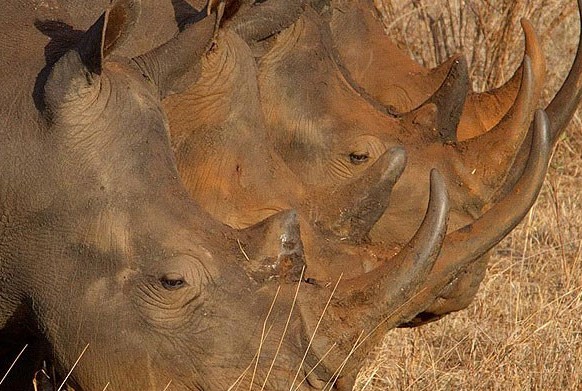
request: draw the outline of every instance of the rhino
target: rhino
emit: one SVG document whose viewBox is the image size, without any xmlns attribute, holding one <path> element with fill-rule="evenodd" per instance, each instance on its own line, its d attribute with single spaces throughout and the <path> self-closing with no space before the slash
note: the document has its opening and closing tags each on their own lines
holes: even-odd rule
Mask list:
<svg viewBox="0 0 582 391">
<path fill-rule="evenodd" d="M 390 192 L 405 166 L 406 155 L 404 150 L 397 147 L 390 150 L 362 175 L 337 187 L 324 188 L 320 193 L 315 193 L 302 183 L 275 152 L 268 138 L 266 125 L 261 107 L 256 75 L 257 68 L 249 47 L 236 33 L 224 29 L 217 37 L 214 48 L 201 62 L 201 72 L 198 80 L 184 92 L 167 97 L 163 102 L 169 120 L 171 137 L 179 173 L 191 196 L 216 219 L 234 228 L 246 228 L 288 208 L 298 211 L 305 250 L 311 261 L 307 277 L 319 280 L 333 280 L 343 273 L 345 277 L 363 272 L 377 266 L 378 262 L 393 253 L 393 249 L 371 244 L 354 245 L 344 240 L 346 234 L 364 238 L 389 204 Z M 339 230 L 342 235 L 333 234 Z"/>
<path fill-rule="evenodd" d="M 297 169 L 297 174 L 291 172 L 273 151 L 264 132 L 264 118 L 256 109 L 259 94 L 255 86 L 256 71 L 248 50 L 239 37 L 252 44 L 257 39 L 266 40 L 278 28 L 292 24 L 299 2 L 282 3 L 273 1 L 245 8 L 226 24 L 225 33 L 203 68 L 201 81 L 190 88 L 187 93 L 172 96 L 166 102 L 179 170 L 192 196 L 220 220 L 232 226 L 247 226 L 257 221 L 260 213 L 265 217 L 291 206 L 309 216 L 314 224 L 301 224 L 307 240 L 310 255 L 317 254 L 317 249 L 325 254 L 334 253 L 334 262 L 329 265 L 319 261 L 316 272 L 312 261 L 311 276 L 324 279 L 335 278 L 338 273 L 360 273 L 375 267 L 385 258 L 384 254 L 393 250 L 396 236 L 396 246 L 403 244 L 414 231 L 412 223 L 408 234 L 402 235 L 403 227 L 415 212 L 409 211 L 408 219 L 403 217 L 402 202 L 388 212 L 375 245 L 363 245 L 362 242 L 388 203 L 388 197 L 377 191 L 349 191 L 350 187 L 357 190 L 369 188 L 369 169 L 364 169 L 358 176 L 365 179 L 354 182 L 349 180 L 320 186 L 322 175 L 312 175 L 320 188 L 314 191 L 314 183 L 308 182 L 308 192 L 299 177 L 307 170 Z M 429 314 L 424 314 L 408 325 L 416 325 L 468 306 L 484 275 L 487 258 L 483 257 L 471 270 L 464 271 L 464 278 L 457 278 L 453 287 L 448 287 Z M 543 77 L 544 60 L 532 27 L 524 21 L 527 56 L 532 57 L 526 69 L 529 83 L 521 94 L 521 100 L 508 110 L 512 116 L 528 94 L 530 110 L 540 91 L 539 82 Z M 441 88 L 437 93 L 443 102 L 437 105 L 439 111 L 460 85 L 452 77 L 462 72 L 462 62 L 455 62 L 444 85 L 451 84 L 454 88 Z M 401 142 L 422 143 L 425 129 L 414 122 L 419 113 L 413 113 L 404 122 L 412 136 Z M 443 146 L 434 161 L 418 163 L 409 177 L 422 177 L 422 172 L 436 160 L 447 166 L 451 148 Z M 359 197 L 364 200 L 372 200 L 376 210 L 368 214 L 368 220 L 354 214 L 354 210 L 369 212 L 370 201 L 360 203 L 367 208 L 346 206 Z M 423 190 L 410 183 L 404 191 L 410 199 L 421 196 L 413 202 L 423 206 Z M 303 159 L 299 150 L 292 164 L 310 166 L 309 158 Z M 334 94 L 354 106 L 354 94 Z M 314 28 L 299 47 L 304 48 L 309 40 L 318 40 Z M 481 199 L 489 195 L 478 181 L 472 192 L 481 192 Z M 503 181 L 504 170 L 498 176 L 484 177 L 494 184 Z M 459 202 L 467 204 L 472 200 L 470 193 L 458 195 Z M 334 110 L 331 102 L 332 121 L 342 118 L 342 110 Z M 526 130 L 526 115 L 521 117 L 522 132 L 513 136 L 522 138 Z M 374 164 L 376 173 L 384 173 L 387 159 L 382 158 L 384 165 Z M 212 83 L 220 77 L 225 85 L 217 90 Z M 476 206 L 467 222 L 474 220 L 480 213 Z M 500 139 L 512 128 L 505 124 L 506 131 L 496 130 Z M 389 182 L 391 188 L 401 169 L 397 169 Z M 196 117 L 194 107 L 208 115 Z M 465 164 L 475 164 L 469 152 Z M 358 256 L 358 262 L 353 262 L 354 253 L 362 254 L 371 256 Z M 324 228 L 326 235 L 318 236 L 317 228 Z M 347 248 L 349 240 L 357 242 L 358 246 Z M 339 237 L 344 241 L 332 243 L 329 238 Z M 337 210 L 349 219 L 337 219 Z M 263 105 L 272 110 L 268 100 L 263 99 Z M 361 98 L 359 107 L 369 107 Z M 362 118 L 362 129 L 370 125 Z M 313 77 L 334 73 L 323 71 Z M 211 150 L 206 154 L 198 153 L 199 149 Z M 274 15 L 285 10 L 278 20 Z M 258 188 L 269 189 L 263 195 Z M 341 129 L 341 122 L 336 122 L 336 129 Z M 314 151 L 312 158 L 322 158 Z M 455 222 L 456 229 L 465 223 Z M 366 223 L 352 226 L 353 221 Z M 492 138 L 493 132 L 483 138 Z M 427 149 L 418 153 L 421 157 Z M 506 164 L 509 171 L 510 158 Z M 376 123 L 381 121 L 376 114 Z M 296 105 L 290 105 L 292 111 Z"/>
<path fill-rule="evenodd" d="M 333 37 L 335 50 L 350 77 L 376 100 L 400 113 L 408 112 L 420 107 L 425 101 L 439 101 L 438 85 L 466 83 L 460 75 L 447 82 L 455 72 L 455 62 L 462 58 L 456 55 L 435 69 L 426 69 L 412 60 L 393 43 L 383 31 L 383 27 L 376 9 L 371 1 L 365 0 L 346 1 L 342 0 L 323 1 L 327 20 Z M 444 142 L 454 142 L 466 140 L 488 132 L 507 114 L 517 94 L 523 70 L 521 66 L 506 84 L 493 90 L 482 93 L 476 93 L 469 89 L 468 93 L 459 94 L 464 98 L 448 102 L 449 110 L 461 102 L 463 106 L 453 118 L 457 121 L 438 121 L 437 126 Z M 552 118 L 552 138 L 555 145 L 579 105 L 582 82 L 582 53 L 579 47 L 572 67 L 563 85 L 546 109 Z M 526 52 L 531 58 L 534 65 L 535 91 L 534 96 L 539 96 L 544 83 L 545 65 L 542 50 L 537 42 L 533 28 L 525 18 L 521 22 L 525 35 Z M 493 199 L 501 196 L 510 189 L 523 170 L 530 141 L 528 136 L 519 152 L 516 165 Z M 441 118 L 448 119 L 446 107 Z M 582 3 L 578 0 L 578 8 L 582 10 Z"/>
</svg>

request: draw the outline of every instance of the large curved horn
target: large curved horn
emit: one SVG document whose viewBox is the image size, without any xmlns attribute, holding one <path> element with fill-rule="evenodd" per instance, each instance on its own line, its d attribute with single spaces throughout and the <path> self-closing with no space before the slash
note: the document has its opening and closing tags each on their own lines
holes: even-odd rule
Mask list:
<svg viewBox="0 0 582 391">
<path fill-rule="evenodd" d="M 447 192 L 443 177 L 433 168 L 430 175 L 430 193 L 429 204 L 423 221 L 413 238 L 409 242 L 396 256 L 375 270 L 341 283 L 338 289 L 337 301 L 343 304 L 350 302 L 358 302 L 363 305 L 361 292 L 370 286 L 391 287 L 398 285 L 398 289 L 388 289 L 380 294 L 381 300 L 367 296 L 365 300 L 366 304 L 376 305 L 383 308 L 398 300 L 399 297 L 415 290 L 423 280 L 423 275 L 429 272 L 440 250 L 440 244 L 444 238 L 449 209 Z"/>
<path fill-rule="evenodd" d="M 343 240 L 347 240 L 354 243 L 360 243 L 369 241 L 369 233 L 374 225 L 383 214 L 388 206 L 392 189 L 402 173 L 406 164 L 406 153 L 402 147 L 395 147 L 387 151 L 356 179 L 339 187 L 326 197 L 338 201 L 320 207 L 320 219 L 315 224 L 325 231 L 330 231 Z M 318 204 L 321 204 L 321 195 L 318 199 Z"/>
<path fill-rule="evenodd" d="M 194 82 L 200 74 L 199 64 L 201 56 L 211 47 L 225 4 L 221 1 L 218 6 L 201 20 L 187 26 L 177 35 L 172 39 L 159 47 L 132 59 L 145 76 L 154 82 L 158 89 L 162 98 L 181 91 Z"/>
<path fill-rule="evenodd" d="M 297 20 L 304 10 L 307 0 L 270 0 L 262 3 L 255 4 L 245 9 L 241 9 L 231 20 L 225 22 L 225 26 L 231 28 L 243 38 L 246 42 L 257 42 L 265 39 L 285 29 L 290 26 Z"/>
<path fill-rule="evenodd" d="M 425 281 L 439 253 L 446 231 L 449 207 L 446 189 L 443 177 L 434 169 L 431 173 L 431 190 L 429 204 L 425 217 L 418 231 L 407 245 L 393 258 L 385 261 L 383 265 L 377 269 L 350 280 L 340 281 L 328 307 L 324 307 L 325 301 L 321 298 L 331 291 L 325 288 L 315 287 L 302 296 L 301 310 L 306 332 L 312 334 L 317 332 L 318 338 L 314 339 L 311 349 L 320 358 L 332 345 L 336 347 L 322 366 L 317 368 L 316 372 L 321 379 L 328 378 L 351 350 L 359 332 L 385 330 L 383 322 L 388 315 L 406 302 L 410 297 Z M 375 344 L 383 333 L 374 333 L 375 338 L 368 338 L 367 343 Z M 359 355 L 367 349 L 360 349 Z M 322 315 L 321 322 L 317 320 Z M 345 325 L 350 325 L 347 331 Z"/>
<path fill-rule="evenodd" d="M 492 90 L 480 93 L 470 93 L 467 99 L 457 132 L 460 140 L 470 139 L 488 131 L 501 121 L 511 107 L 517 96 L 521 83 L 523 66 L 519 66 L 511 79 L 501 86 Z M 545 81 L 546 69 L 545 57 L 535 30 L 528 20 L 522 18 L 521 23 L 525 38 L 525 53 L 531 60 L 534 79 L 534 92 L 535 100 L 540 98 Z"/>
<path fill-rule="evenodd" d="M 534 89 L 534 80 L 531 62 L 528 55 L 525 54 L 522 65 L 523 69 L 519 93 L 513 105 L 501 122 L 488 132 L 477 137 L 456 144 L 466 168 L 480 177 L 485 184 L 495 188 L 504 181 L 527 134 L 535 108 Z"/>
<path fill-rule="evenodd" d="M 422 307 L 428 308 L 443 288 L 453 280 L 460 270 L 465 268 L 492 248 L 517 226 L 530 210 L 540 192 L 551 156 L 552 146 L 550 124 L 547 116 L 543 110 L 538 110 L 535 115 L 533 130 L 533 139 L 526 168 L 523 174 L 510 193 L 476 221 L 447 235 L 438 259 L 421 291 L 410 302 L 407 309 L 403 308 L 394 316 L 390 323 L 395 326 L 410 319 L 420 312 L 418 308 Z"/>
<path fill-rule="evenodd" d="M 574 62 L 565 81 L 560 89 L 547 107 L 546 111 L 550 120 L 551 126 L 551 135 L 554 145 L 558 138 L 562 133 L 574 114 L 582 98 L 582 5 L 582 0 L 578 0 L 578 5 L 581 24 L 581 28 L 579 42 Z"/>
<path fill-rule="evenodd" d="M 577 50 L 573 64 L 565 81 L 553 99 L 547 106 L 546 110 L 550 123 L 550 132 L 553 145 L 557 143 L 559 137 L 563 132 L 574 114 L 582 99 L 582 0 L 578 0 L 578 4 L 580 27 L 580 36 Z M 528 137 L 523 144 L 507 179 L 499 189 L 494 199 L 500 199 L 510 191 L 522 173 L 526 165 L 528 153 L 528 149 L 531 144 L 531 139 Z"/>
</svg>

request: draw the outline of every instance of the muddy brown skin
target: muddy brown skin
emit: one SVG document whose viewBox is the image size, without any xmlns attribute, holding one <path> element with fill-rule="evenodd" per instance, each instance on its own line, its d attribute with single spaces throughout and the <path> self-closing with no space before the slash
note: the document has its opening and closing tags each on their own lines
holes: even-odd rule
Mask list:
<svg viewBox="0 0 582 391">
<path fill-rule="evenodd" d="M 326 17 L 329 23 L 337 53 L 354 81 L 375 99 L 396 112 L 405 113 L 417 108 L 429 99 L 440 88 L 458 54 L 436 68 L 428 69 L 418 64 L 386 35 L 379 13 L 371 0 L 333 0 L 327 2 Z M 462 114 L 457 131 L 458 140 L 463 140 L 485 133 L 501 120 L 510 108 L 520 86 L 520 68 L 507 83 L 498 89 L 477 94 L 470 90 L 463 104 Z M 540 57 L 533 62 L 540 67 L 535 72 L 538 78 L 535 83 L 539 88 L 535 95 L 540 96 L 545 76 L 545 61 L 539 48 L 535 48 L 529 55 Z M 531 26 L 528 25 L 529 35 L 532 36 Z"/>
<path fill-rule="evenodd" d="M 191 194 L 220 220 L 232 225 L 249 224 L 257 219 L 258 212 L 268 215 L 290 204 L 301 211 L 300 216 L 316 216 L 324 204 L 336 211 L 341 211 L 340 191 L 322 191 L 320 197 L 313 189 L 330 178 L 325 175 L 312 175 L 308 193 L 297 176 L 305 180 L 308 173 L 300 167 L 294 175 L 283 166 L 273 151 L 264 132 L 264 118 L 257 110 L 258 93 L 254 84 L 256 72 L 248 50 L 236 33 L 226 31 L 203 67 L 201 80 L 183 94 L 177 95 L 166 100 L 180 172 Z M 499 145 L 498 139 L 517 140 L 506 144 L 518 144 L 528 127 L 540 72 L 543 66 L 531 27 L 525 24 L 528 41 L 528 55 L 532 55 L 536 61 L 526 61 L 527 77 L 523 89 L 513 94 L 520 99 L 505 109 L 520 120 L 507 120 L 482 139 L 472 142 L 478 146 L 472 149 L 470 144 L 444 144 L 440 133 L 436 132 L 443 102 L 450 103 L 449 94 L 458 93 L 455 78 L 463 76 L 462 62 L 453 63 L 444 82 L 453 85 L 441 87 L 428 103 L 436 105 L 436 111 L 428 104 L 397 122 L 404 135 L 391 135 L 394 139 L 411 144 L 415 159 L 405 182 L 398 184 L 406 201 L 395 204 L 386 212 L 375 240 L 383 240 L 385 245 L 360 246 L 361 251 L 343 252 L 348 262 L 339 261 L 341 252 L 335 252 L 333 264 L 318 260 L 323 255 L 312 250 L 321 246 L 314 238 L 313 232 L 304 229 L 309 263 L 308 273 L 324 279 L 331 275 L 325 269 L 350 275 L 381 265 L 397 237 L 396 245 L 407 239 L 406 226 L 413 231 L 415 224 L 401 217 L 408 212 L 413 221 L 420 210 L 403 208 L 412 199 L 416 205 L 423 205 L 425 192 L 415 185 L 431 165 L 442 167 L 452 183 L 455 205 L 460 215 L 470 213 L 463 219 L 454 220 L 454 229 L 478 217 L 491 192 L 502 183 L 506 171 L 510 169 L 515 149 L 508 149 L 506 162 L 482 160 L 488 163 L 482 169 L 489 171 L 486 175 L 475 173 L 480 166 L 464 156 L 476 153 L 487 155 L 488 145 Z M 266 77 L 294 78 L 298 71 L 314 69 L 320 70 L 298 76 L 295 80 L 308 80 L 298 84 L 273 82 L 273 90 L 282 85 L 297 94 L 300 103 L 292 102 L 282 110 L 319 111 L 334 115 L 329 120 L 338 134 L 348 127 L 344 110 L 337 110 L 338 102 L 348 101 L 351 108 L 358 107 L 371 112 L 364 99 L 359 99 L 353 90 L 349 93 L 331 93 L 325 88 L 320 89 L 321 96 L 308 90 L 321 79 L 321 85 L 330 86 L 329 75 L 342 75 L 330 60 L 325 64 L 326 48 L 318 40 L 317 22 L 312 21 L 312 27 L 295 49 L 274 47 L 275 57 L 288 49 L 290 53 L 282 53 L 282 68 L 269 73 L 269 53 L 261 59 L 267 66 Z M 419 324 L 466 307 L 472 299 L 484 275 L 488 257 L 483 256 L 458 275 L 454 284 L 446 287 L 428 311 L 409 324 Z M 295 154 L 289 166 L 329 164 L 316 160 L 325 156 L 327 144 L 306 143 L 313 151 L 299 150 L 291 151 L 283 145 L 282 155 Z M 326 133 L 317 134 L 319 124 L 316 117 L 311 125 L 298 121 L 303 137 L 321 137 L 335 147 L 335 139 Z M 368 118 L 356 117 L 352 122 L 361 123 L 361 128 L 377 131 L 381 116 L 377 113 Z M 272 115 L 286 98 L 270 100 L 262 99 L 267 116 Z M 350 170 L 346 153 L 331 164 Z M 213 81 L 218 79 L 224 82 L 223 87 L 217 90 L 212 88 Z M 192 109 L 197 107 L 208 115 L 196 117 Z M 339 229 L 346 240 L 355 233 Z M 341 189 L 347 180 L 333 183 L 336 189 Z M 364 177 L 371 174 L 367 168 L 356 174 Z M 324 64 L 320 69 L 313 63 L 322 57 Z M 359 196 L 363 197 L 369 186 L 361 186 Z M 376 194 L 376 204 L 387 193 Z M 267 189 L 268 197 L 262 192 L 256 193 L 258 188 Z M 344 88 L 349 91 L 350 83 L 343 79 Z M 199 154 L 199 150 L 209 150 L 207 154 Z M 457 132 L 457 121 L 451 131 Z M 305 55 L 307 47 L 313 55 Z M 326 105 L 325 97 L 333 101 Z M 304 101 L 312 104 L 306 109 Z M 327 246 L 322 253 L 330 253 Z M 281 121 L 283 130 L 288 125 Z"/>
<path fill-rule="evenodd" d="M 376 160 L 369 152 L 370 146 L 357 140 L 377 141 L 383 136 L 387 144 L 398 142 L 406 143 L 414 153 L 414 159 L 399 187 L 407 202 L 399 202 L 386 212 L 376 230 L 375 240 L 385 244 L 345 249 L 345 242 L 321 247 L 330 239 L 318 240 L 310 224 L 303 224 L 312 276 L 328 280 L 331 269 L 336 273 L 360 273 L 378 265 L 415 230 L 427 193 L 416 185 L 418 178 L 428 177 L 428 167 L 439 166 L 447 175 L 454 199 L 453 227 L 457 228 L 477 218 L 511 165 L 513 152 L 508 150 L 506 163 L 491 162 L 482 169 L 493 172 L 482 178 L 479 166 L 462 157 L 464 149 L 469 149 L 468 155 L 475 153 L 470 148 L 445 144 L 441 133 L 442 109 L 451 110 L 451 95 L 459 94 L 458 80 L 467 74 L 461 61 L 454 61 L 445 70 L 449 72 L 443 86 L 428 101 L 436 106 L 436 111 L 428 104 L 399 121 L 374 111 L 365 99 L 360 98 L 347 80 L 341 80 L 343 74 L 334 66 L 332 57 L 320 40 L 322 24 L 312 21 L 311 29 L 303 35 L 296 50 L 287 48 L 292 53 L 279 61 L 285 65 L 269 74 L 269 53 L 262 58 L 268 77 L 290 78 L 270 85 L 273 90 L 286 85 L 300 98 L 296 103 L 286 97 L 269 99 L 269 86 L 263 93 L 262 103 L 267 116 L 276 116 L 281 102 L 287 102 L 286 112 L 300 111 L 298 124 L 281 122 L 274 126 L 277 150 L 297 175 L 289 171 L 274 152 L 265 133 L 265 119 L 257 110 L 258 93 L 254 84 L 256 72 L 248 50 L 235 32 L 225 33 L 203 67 L 201 80 L 187 91 L 166 101 L 180 173 L 192 195 L 218 219 L 230 225 L 244 227 L 279 210 L 291 207 L 298 209 L 303 218 L 335 235 L 361 243 L 377 220 L 367 221 L 365 230 L 337 225 L 337 211 L 344 211 L 352 199 L 364 198 L 371 194 L 369 181 L 352 192 L 339 190 L 349 188 L 350 176 L 372 176 L 367 160 Z M 434 315 L 420 314 L 421 322 L 464 308 L 470 303 L 484 275 L 487 258 L 483 257 L 446 289 L 432 310 Z M 534 56 L 537 82 L 543 66 L 531 27 L 524 24 L 528 39 L 528 54 Z M 248 41 L 258 30 L 252 29 L 251 36 L 243 34 L 251 24 L 245 12 L 240 25 L 236 25 L 238 14 L 225 27 L 237 31 Z M 501 137 L 518 141 L 522 138 L 533 109 L 530 103 L 522 120 L 521 131 L 508 136 L 501 128 Z M 467 89 L 455 114 L 457 121 L 451 123 L 449 135 L 456 142 L 459 122 L 468 116 L 462 110 Z M 317 116 L 328 115 L 329 126 L 339 134 L 346 133 L 342 140 L 328 134 Z M 317 92 L 309 91 L 315 85 L 338 86 L 329 80 L 330 74 L 340 80 L 339 92 L 320 87 Z M 264 21 L 274 16 L 272 10 L 283 7 L 275 1 L 268 12 L 257 20 Z M 333 264 L 314 260 L 331 251 L 335 254 Z M 513 91 L 521 82 L 519 73 L 510 84 L 513 100 L 519 91 Z M 280 132 L 289 127 L 297 130 L 305 140 Z M 389 198 L 385 192 L 374 195 L 376 205 Z M 339 156 L 332 161 L 325 160 L 329 147 Z M 359 142 L 364 145 L 364 151 L 347 153 L 348 148 L 356 148 Z M 314 110 L 314 119 L 303 119 L 303 112 Z M 214 80 L 222 80 L 223 88 L 213 89 Z M 281 49 L 276 39 L 273 50 L 275 58 Z M 198 107 L 206 115 L 195 117 L 193 108 Z M 284 18 L 274 25 L 285 25 L 289 21 Z M 287 147 L 285 138 L 291 139 L 292 147 Z M 367 131 L 380 137 L 361 135 Z M 377 142 L 378 157 L 383 145 Z M 324 65 L 313 64 L 320 57 Z M 337 108 L 346 103 L 350 110 Z M 362 221 L 361 216 L 354 216 L 353 221 Z M 358 112 L 370 113 L 365 119 Z M 298 85 L 289 80 L 303 80 Z M 347 176 L 334 181 L 334 176 Z M 482 155 L 488 150 L 480 146 Z M 513 109 L 510 104 L 503 113 Z M 357 114 L 345 116 L 351 110 Z M 302 182 L 308 182 L 308 192 Z M 310 136 L 320 140 L 309 141 Z M 541 89 L 535 82 L 533 88 Z M 313 249 L 325 249 L 319 253 Z"/>
</svg>

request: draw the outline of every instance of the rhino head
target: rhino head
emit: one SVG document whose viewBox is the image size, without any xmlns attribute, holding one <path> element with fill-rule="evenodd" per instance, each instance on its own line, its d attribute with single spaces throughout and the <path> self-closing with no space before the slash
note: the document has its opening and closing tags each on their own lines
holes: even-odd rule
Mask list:
<svg viewBox="0 0 582 391">
<path fill-rule="evenodd" d="M 362 172 L 359 178 L 346 180 L 323 194 L 310 195 L 321 202 L 315 208 L 302 209 L 302 200 L 308 192 L 294 174 L 281 164 L 268 143 L 263 116 L 257 108 L 260 97 L 256 85 L 256 68 L 249 49 L 237 33 L 228 28 L 222 30 L 214 50 L 203 61 L 201 79 L 184 93 L 172 96 L 164 102 L 169 115 L 179 170 L 190 192 L 205 207 L 219 214 L 217 219 L 231 223 L 237 219 L 249 219 L 250 211 L 257 210 L 269 215 L 277 211 L 272 205 L 292 205 L 300 211 L 300 215 L 316 216 L 316 221 L 325 222 L 323 231 L 340 236 L 345 241 L 315 252 L 313 247 L 322 247 L 321 241 L 307 247 L 308 265 L 305 276 L 313 276 L 315 268 L 328 270 L 317 276 L 349 276 L 362 274 L 362 270 L 379 267 L 388 259 L 386 245 L 362 243 L 368 232 L 351 223 L 361 220 L 368 213 L 384 212 L 385 208 L 380 205 L 391 192 L 391 186 L 378 193 L 370 191 L 380 178 L 373 174 L 391 172 L 384 170 L 374 170 L 375 166 L 386 167 L 385 162 L 390 155 L 385 153 Z M 467 297 L 472 298 L 482 277 L 487 258 L 481 257 L 473 263 L 474 269 L 464 270 L 455 279 L 455 289 L 445 288 L 430 311 L 422 314 L 410 324 L 417 324 L 468 305 Z M 441 111 L 445 100 L 459 89 L 458 78 L 467 80 L 463 62 L 458 60 L 450 70 L 444 85 L 429 103 Z M 416 141 L 421 149 L 422 144 L 439 137 L 435 130 L 422 127 L 423 122 L 411 120 L 432 107 L 425 107 L 405 118 L 407 129 L 415 129 L 407 143 Z M 525 83 L 518 102 L 511 108 L 513 117 L 518 106 L 527 113 L 530 109 L 523 109 L 525 99 L 531 100 L 532 68 L 526 59 Z M 393 213 L 388 209 L 387 216 L 397 216 L 388 230 L 384 224 L 378 237 L 386 238 L 407 223 L 404 219 L 398 220 L 402 213 L 398 210 L 399 202 Z M 417 178 L 423 177 L 419 171 L 438 161 L 447 166 L 451 145 L 441 145 L 444 152 L 439 158 L 416 163 Z M 535 37 L 527 30 L 530 53 L 536 53 Z M 424 190 L 411 186 L 404 191 L 410 197 L 415 197 Z M 337 199 L 354 200 L 351 207 L 338 205 Z M 353 240 L 359 245 L 347 250 L 340 246 Z M 313 242 L 314 232 L 310 231 L 304 238 Z M 376 256 L 376 263 L 366 259 L 366 254 Z M 332 236 L 326 234 L 323 243 L 329 243 Z M 215 87 L 215 80 L 221 80 L 221 87 Z M 299 66 L 291 72 L 309 68 Z M 331 254 L 334 261 L 325 263 Z M 459 250 L 449 250 L 448 254 L 454 254 Z M 271 102 L 264 102 L 269 111 Z M 359 185 L 345 186 L 353 181 Z M 379 215 L 368 220 L 377 221 Z M 399 172 L 391 183 L 401 176 Z M 306 87 L 299 84 L 298 91 Z M 425 201 L 417 199 L 420 206 Z M 512 130 L 511 125 L 502 128 Z M 308 225 L 302 225 L 304 233 Z M 257 193 L 258 188 L 266 191 Z M 347 262 L 340 260 L 343 255 Z M 201 150 L 211 152 L 201 154 Z M 522 124 L 521 129 L 528 129 Z"/>
<path fill-rule="evenodd" d="M 339 57 L 353 80 L 375 99 L 395 112 L 402 113 L 414 110 L 430 99 L 441 86 L 446 78 L 450 78 L 451 68 L 463 57 L 456 55 L 434 69 L 428 69 L 415 62 L 388 37 L 384 31 L 384 26 L 372 1 L 366 0 L 347 1 L 341 0 L 328 1 L 326 17 L 329 24 L 335 48 Z M 497 89 L 483 93 L 468 92 L 461 103 L 463 111 L 455 130 L 459 140 L 470 138 L 486 132 L 501 120 L 512 105 L 520 85 L 520 68 L 506 84 Z M 532 26 L 524 19 L 523 23 L 526 33 L 526 43 L 532 63 L 539 68 L 534 70 L 534 74 L 537 78 L 535 84 L 539 90 L 543 85 L 545 74 L 543 54 L 536 42 Z M 452 97 L 448 96 L 449 106 L 453 105 Z M 539 96 L 541 90 L 534 93 Z"/>
</svg>

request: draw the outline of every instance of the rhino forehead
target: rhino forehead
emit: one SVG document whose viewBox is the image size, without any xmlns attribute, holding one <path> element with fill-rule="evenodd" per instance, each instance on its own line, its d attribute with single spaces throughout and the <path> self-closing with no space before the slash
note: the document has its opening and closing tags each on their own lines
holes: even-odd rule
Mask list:
<svg viewBox="0 0 582 391">
<path fill-rule="evenodd" d="M 99 277 L 88 285 L 83 298 L 83 302 L 89 307 L 102 306 L 110 307 L 113 304 L 122 302 L 126 289 L 123 289 L 126 283 L 139 272 L 136 271 L 129 268 L 124 268 L 111 276 L 105 276 Z"/>
<path fill-rule="evenodd" d="M 110 208 L 108 208 L 99 212 L 98 218 L 88 225 L 84 239 L 87 243 L 91 243 L 97 251 L 106 252 L 112 252 L 128 255 L 130 251 L 130 242 L 129 238 L 130 232 L 130 219 L 128 213 Z"/>
</svg>

